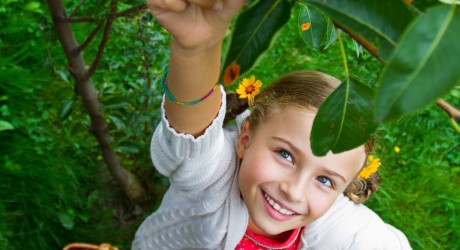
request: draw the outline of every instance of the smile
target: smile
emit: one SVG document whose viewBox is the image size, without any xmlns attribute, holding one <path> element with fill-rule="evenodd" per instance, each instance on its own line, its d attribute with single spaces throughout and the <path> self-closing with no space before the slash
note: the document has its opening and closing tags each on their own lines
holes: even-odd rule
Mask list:
<svg viewBox="0 0 460 250">
<path fill-rule="evenodd" d="M 269 196 L 265 193 L 264 192 L 264 196 L 267 201 L 271 207 L 277 211 L 278 212 L 284 215 L 293 215 L 296 213 L 292 211 L 291 211 L 286 208 L 283 207 L 275 201 Z"/>
</svg>

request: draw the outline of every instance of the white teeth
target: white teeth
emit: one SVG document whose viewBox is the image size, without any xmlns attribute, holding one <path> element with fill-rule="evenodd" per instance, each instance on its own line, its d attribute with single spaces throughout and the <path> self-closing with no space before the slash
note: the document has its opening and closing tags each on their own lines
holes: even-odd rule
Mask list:
<svg viewBox="0 0 460 250">
<path fill-rule="evenodd" d="M 264 194 L 265 197 L 268 202 L 274 209 L 282 214 L 288 215 L 292 215 L 295 213 L 287 209 L 283 208 L 277 203 L 266 194 Z"/>
</svg>

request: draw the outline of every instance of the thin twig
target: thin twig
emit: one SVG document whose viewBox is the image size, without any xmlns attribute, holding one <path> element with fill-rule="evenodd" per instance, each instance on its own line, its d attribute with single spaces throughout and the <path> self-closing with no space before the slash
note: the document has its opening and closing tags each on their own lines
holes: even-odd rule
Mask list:
<svg viewBox="0 0 460 250">
<path fill-rule="evenodd" d="M 69 17 L 71 17 L 75 15 L 79 10 L 81 7 L 86 1 L 87 0 L 81 0 L 79 4 L 74 8 L 69 15 Z"/>
<path fill-rule="evenodd" d="M 98 23 L 98 24 L 95 29 L 94 29 L 83 43 L 78 47 L 78 51 L 81 52 L 86 48 L 97 34 L 101 29 L 104 23 L 103 20 L 100 20 Z"/>
<path fill-rule="evenodd" d="M 132 13 L 135 12 L 142 10 L 147 9 L 147 5 L 143 4 L 142 5 L 136 6 L 125 10 L 117 13 L 112 13 L 110 14 L 110 18 L 116 18 L 124 16 L 127 16 Z"/>
<path fill-rule="evenodd" d="M 439 108 L 446 112 L 446 113 L 450 118 L 452 125 L 456 131 L 460 133 L 460 127 L 457 122 L 460 121 L 460 111 L 442 99 L 438 99 L 436 103 Z"/>
<path fill-rule="evenodd" d="M 98 51 L 96 56 L 88 71 L 88 76 L 90 77 L 95 71 L 101 62 L 104 49 L 108 41 L 109 37 L 110 30 L 113 23 L 114 18 L 109 18 L 106 22 L 104 30 L 103 36 L 99 45 Z M 112 2 L 110 8 L 110 12 L 116 10 L 117 6 L 117 2 Z"/>
<path fill-rule="evenodd" d="M 334 25 L 342 30 L 364 47 L 368 52 L 380 62 L 385 65 L 385 61 L 378 55 L 378 48 L 370 43 L 362 37 L 349 30 L 342 26 L 338 23 L 334 22 Z"/>
<path fill-rule="evenodd" d="M 87 22 L 97 22 L 98 20 L 97 18 L 89 17 L 68 17 L 61 20 L 64 22 L 74 23 Z"/>
<path fill-rule="evenodd" d="M 438 107 L 445 111 L 447 115 L 457 121 L 460 121 L 460 111 L 442 99 L 438 99 L 436 103 Z"/>
</svg>

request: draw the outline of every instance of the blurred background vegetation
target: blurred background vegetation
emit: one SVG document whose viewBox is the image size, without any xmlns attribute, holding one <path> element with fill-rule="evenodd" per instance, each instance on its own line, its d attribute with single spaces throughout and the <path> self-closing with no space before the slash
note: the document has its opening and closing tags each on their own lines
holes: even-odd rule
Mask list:
<svg viewBox="0 0 460 250">
<path fill-rule="evenodd" d="M 98 244 L 106 242 L 128 250 L 136 228 L 143 219 L 154 211 L 169 183 L 153 170 L 149 154 L 150 137 L 159 119 L 159 105 L 162 93 L 159 78 L 168 62 L 170 36 L 144 11 L 117 19 L 114 23 L 101 65 L 92 77 L 113 139 L 112 144 L 124 166 L 138 176 L 147 192 L 146 199 L 136 203 L 129 201 L 115 184 L 102 160 L 100 149 L 94 137 L 89 131 L 90 120 L 82 105 L 81 99 L 67 68 L 67 62 L 55 33 L 46 4 L 42 1 L 5 0 L 0 7 L 0 122 L 5 130 L 0 132 L 0 249 L 59 249 L 70 242 L 85 242 Z M 384 162 L 380 172 L 383 178 L 380 189 L 367 204 L 385 220 L 403 231 L 409 239 L 414 249 L 459 249 L 460 229 L 460 189 L 460 135 L 452 127 L 445 113 L 433 105 L 419 112 L 393 122 L 381 125 L 378 131 L 379 139 L 375 154 Z M 251 73 L 266 83 L 287 72 L 303 69 L 319 70 L 343 79 L 342 61 L 337 42 L 325 51 L 306 48 L 300 36 L 297 24 L 297 13 L 293 13 L 290 23 L 281 31 L 277 40 Z M 382 66 L 363 50 L 358 56 L 354 43 L 349 39 L 345 39 L 350 70 L 351 74 L 372 85 L 379 76 Z M 81 12 L 103 13 L 107 7 L 107 1 L 97 0 L 82 6 Z M 82 41 L 97 24 L 79 23 L 72 25 L 78 40 Z M 444 98 L 456 107 L 460 107 L 460 88 L 456 87 Z M 92 60 L 97 52 L 97 42 L 91 44 L 84 52 L 85 59 Z M 77 2 L 66 5 L 70 11 Z M 130 6 L 119 2 L 119 9 Z"/>
</svg>

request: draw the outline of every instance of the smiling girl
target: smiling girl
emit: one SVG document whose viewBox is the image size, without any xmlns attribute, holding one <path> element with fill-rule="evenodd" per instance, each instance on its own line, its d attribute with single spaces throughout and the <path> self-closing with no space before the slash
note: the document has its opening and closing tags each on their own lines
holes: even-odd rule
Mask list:
<svg viewBox="0 0 460 250">
<path fill-rule="evenodd" d="M 218 79 L 222 39 L 232 18 L 246 2 L 242 0 L 147 0 L 152 13 L 173 36 L 169 72 L 165 71 L 162 81 L 165 92 L 162 105 L 162 121 L 155 130 L 151 145 L 152 160 L 158 171 L 169 178 L 171 184 L 158 209 L 142 223 L 136 234 L 132 249 L 410 249 L 407 239 L 400 231 L 382 221 L 377 215 L 360 203 L 366 200 L 375 191 L 380 180 L 377 173 L 362 177 L 362 170 L 372 149 L 372 142 L 339 154 L 329 153 L 322 157 L 315 156 L 310 149 L 310 134 L 314 118 L 320 105 L 340 83 L 337 79 L 320 72 L 306 71 L 287 74 L 271 84 L 254 98 L 250 98 L 251 107 L 236 117 L 236 125 L 223 125 L 227 110 L 235 111 L 243 108 L 233 106 L 234 95 L 226 96 L 221 86 L 216 83 Z M 238 92 L 244 96 L 252 97 L 259 91 L 260 83 L 251 78 L 246 80 Z"/>
</svg>

